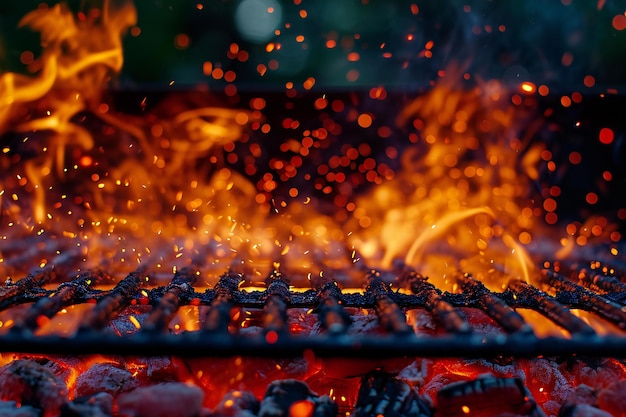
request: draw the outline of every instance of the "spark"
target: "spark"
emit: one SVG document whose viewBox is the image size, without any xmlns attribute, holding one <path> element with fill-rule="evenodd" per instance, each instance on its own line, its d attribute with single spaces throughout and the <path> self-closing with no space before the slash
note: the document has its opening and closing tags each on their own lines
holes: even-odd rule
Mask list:
<svg viewBox="0 0 626 417">
<path fill-rule="evenodd" d="M 136 329 L 140 329 L 141 327 L 140 323 L 139 322 L 135 316 L 131 315 L 129 317 L 130 322 L 134 325 Z"/>
</svg>

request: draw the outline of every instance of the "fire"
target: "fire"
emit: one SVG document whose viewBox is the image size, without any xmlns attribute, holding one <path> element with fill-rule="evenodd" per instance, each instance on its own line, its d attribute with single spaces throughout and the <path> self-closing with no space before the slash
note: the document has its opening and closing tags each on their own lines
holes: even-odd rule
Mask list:
<svg viewBox="0 0 626 417">
<path fill-rule="evenodd" d="M 128 6 L 117 9 L 106 3 L 101 12 L 97 10 L 82 19 L 76 19 L 62 3 L 49 9 L 44 6 L 26 15 L 19 24 L 40 31 L 44 50 L 38 61 L 41 70 L 35 78 L 9 72 L 0 76 L 0 92 L 4 98 L 0 105 L 0 131 L 13 130 L 23 132 L 50 131 L 50 140 L 41 147 L 42 155 L 26 163 L 24 169 L 34 193 L 34 220 L 40 224 L 46 218 L 45 179 L 53 173 L 59 176 L 64 176 L 65 156 L 68 147 L 75 147 L 87 151 L 93 148 L 94 142 L 90 133 L 70 120 L 79 112 L 97 106 L 101 101 L 101 94 L 111 72 L 117 72 L 122 68 L 123 59 L 120 34 L 136 21 L 135 10 Z"/>
<path fill-rule="evenodd" d="M 387 268 L 397 257 L 434 277 L 446 280 L 446 276 L 456 270 L 479 271 L 480 279 L 502 284 L 502 274 L 529 279 L 534 267 L 523 246 L 531 242 L 534 224 L 533 208 L 527 198 L 531 182 L 538 177 L 537 166 L 542 149 L 542 145 L 529 143 L 536 125 L 530 131 L 522 131 L 520 127 L 532 120 L 531 114 L 505 103 L 506 91 L 495 81 L 467 90 L 457 89 L 454 71 L 448 71 L 446 77 L 430 92 L 414 100 L 398 118 L 398 124 L 420 126 L 420 143 L 402 156 L 402 169 L 394 179 L 376 188 L 372 194 L 356 202 L 364 210 L 362 216 L 370 217 L 372 226 L 363 233 L 354 235 L 353 245 L 360 248 L 364 256 L 369 259 L 384 254 L 378 261 Z"/>
<path fill-rule="evenodd" d="M 129 30 L 134 37 L 141 33 L 132 3 L 103 1 L 102 7 L 76 13 L 62 4 L 29 12 L 19 23 L 40 33 L 43 50 L 40 57 L 25 56 L 34 75 L 6 72 L 0 76 L 0 131 L 20 136 L 3 144 L 0 162 L 8 169 L 1 182 L 3 240 L 26 242 L 40 254 L 36 262 L 42 266 L 80 257 L 88 268 L 106 262 L 128 272 L 136 263 L 154 263 L 161 272 L 192 264 L 219 270 L 235 263 L 260 278 L 278 261 L 304 283 L 314 275 L 334 273 L 346 281 L 355 278 L 350 269 L 360 258 L 367 266 L 389 268 L 398 259 L 433 278 L 441 288 L 452 287 L 455 273 L 469 271 L 496 290 L 512 278 L 532 279 L 541 245 L 536 236 L 558 220 L 556 199 L 561 190 L 553 186 L 538 196 L 530 191 L 538 184 L 542 163 L 551 171 L 558 169 L 550 151 L 534 138 L 546 123 L 535 114 L 536 94 L 547 95 L 547 86 L 525 81 L 513 89 L 494 80 L 476 80 L 455 65 L 440 71 L 431 89 L 407 104 L 397 117 L 396 129 L 379 125 L 380 115 L 322 95 L 313 103 L 317 112 L 344 112 L 363 131 L 374 129 L 383 141 L 400 132 L 407 136 L 407 148 L 387 146 L 385 155 L 401 161 L 399 170 L 377 162 L 369 142 L 347 147 L 316 169 L 324 181 L 313 183 L 322 194 L 331 195 L 335 183 L 340 190 L 332 204 L 315 196 L 308 183 L 295 183 L 280 197 L 281 185 L 290 181 L 309 156 L 341 134 L 336 121 L 325 119 L 322 127 L 303 130 L 302 121 L 285 116 L 281 128 L 304 133 L 301 140 L 290 138 L 280 145 L 280 152 L 295 156 L 271 159 L 269 172 L 263 174 L 255 164 L 265 148 L 252 138 L 252 131 L 267 134 L 276 130 L 263 116 L 271 105 L 263 96 L 250 99 L 248 109 L 225 106 L 205 94 L 173 95 L 162 106 L 147 112 L 147 96 L 139 104 L 140 116 L 117 111 L 104 92 L 123 66 L 122 36 Z M 550 229 L 561 258 L 593 239 L 610 236 L 614 243 L 622 237 L 604 217 L 592 217 L 586 224 L 570 223 L 564 236 Z M 230 83 L 226 96 L 237 98 L 236 73 L 204 59 L 200 67 L 204 74 Z M 353 198 L 345 189 L 359 184 L 348 173 L 332 170 L 338 166 L 358 170 L 374 188 Z M 251 55 L 236 43 L 228 44 L 228 59 L 246 62 Z M 3 252 L 0 264 L 10 274 L 20 272 L 19 260 L 10 260 Z M 373 102 L 390 99 L 382 85 L 366 91 Z M 613 144 L 615 132 L 607 127 L 598 133 L 601 144 Z M 188 48 L 193 43 L 188 34 L 176 34 L 176 48 Z M 310 76 L 301 84 L 307 92 L 320 82 Z M 296 98 L 296 83 L 285 82 L 287 97 Z M 362 60 L 359 52 L 349 51 L 347 61 L 354 63 Z M 596 205 L 599 195 L 589 192 L 586 202 Z M 273 39 L 265 49 L 279 49 L 281 43 Z M 424 46 L 431 54 L 437 45 L 430 39 Z M 615 257 L 620 251 L 613 246 L 610 251 Z"/>
</svg>

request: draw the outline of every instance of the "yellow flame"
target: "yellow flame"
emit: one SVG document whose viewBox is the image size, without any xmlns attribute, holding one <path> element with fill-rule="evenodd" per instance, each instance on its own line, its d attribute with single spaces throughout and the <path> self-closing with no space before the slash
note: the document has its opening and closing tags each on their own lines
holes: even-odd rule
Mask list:
<svg viewBox="0 0 626 417">
<path fill-rule="evenodd" d="M 491 275 L 495 269 L 528 281 L 534 265 L 523 246 L 515 237 L 524 232 L 525 244 L 532 240 L 531 233 L 536 226 L 532 220 L 532 203 L 526 199 L 531 181 L 538 177 L 537 166 L 542 150 L 541 145 L 527 146 L 530 136 L 538 127 L 528 123 L 532 115 L 513 107 L 507 99 L 507 92 L 494 80 L 465 91 L 458 87 L 455 69 L 451 68 L 443 79 L 429 92 L 417 98 L 405 108 L 398 118 L 398 125 L 416 125 L 419 135 L 416 145 L 406 150 L 402 158 L 402 167 L 393 180 L 378 187 L 370 194 L 357 201 L 359 215 L 371 218 L 371 226 L 353 234 L 351 240 L 354 247 L 363 248 L 362 254 L 370 259 L 378 259 L 381 265 L 387 267 L 398 257 L 422 271 L 443 277 L 456 270 L 468 269 L 480 276 Z M 532 128 L 527 133 L 521 130 L 530 124 Z"/>
<path fill-rule="evenodd" d="M 10 227 L 20 224 L 25 234 L 45 235 L 51 224 L 62 230 L 56 234 L 73 240 L 69 246 L 84 258 L 98 259 L 98 254 L 133 267 L 147 259 L 155 259 L 158 267 L 171 272 L 183 257 L 221 268 L 233 265 L 251 269 L 254 279 L 262 280 L 260 269 L 271 272 L 272 262 L 279 260 L 282 267 L 301 269 L 307 276 L 321 276 L 324 270 L 352 267 L 361 255 L 369 266 L 390 267 L 398 257 L 421 271 L 446 280 L 452 271 L 470 271 L 480 278 L 493 277 L 499 289 L 503 276 L 529 279 L 534 266 L 526 250 L 537 228 L 533 203 L 527 200 L 531 182 L 538 179 L 543 144 L 531 144 L 531 137 L 542 126 L 525 107 L 511 104 L 509 91 L 496 81 L 485 81 L 468 90 L 460 87 L 463 70 L 452 66 L 431 90 L 412 101 L 399 113 L 396 124 L 410 132 L 411 145 L 401 154 L 401 168 L 384 182 L 352 203 L 355 207 L 341 224 L 330 215 L 315 214 L 316 202 L 303 190 L 294 190 L 304 201 L 295 200 L 287 206 L 268 202 L 246 176 L 226 167 L 224 149 L 245 137 L 250 123 L 260 125 L 262 104 L 253 111 L 206 106 L 191 108 L 183 102 L 150 120 L 116 113 L 101 97 L 109 79 L 122 69 L 121 35 L 136 22 L 136 9 L 129 3 L 114 7 L 110 1 L 103 0 L 100 15 L 79 19 L 62 3 L 50 8 L 40 8 L 26 15 L 19 24 L 40 32 L 43 46 L 38 73 L 30 76 L 13 73 L 0 74 L 0 132 L 29 132 L 23 143 L 34 148 L 35 157 L 22 160 L 15 171 L 17 179 L 3 177 L 0 192 L 1 213 L 11 215 Z M 79 112 L 86 112 L 120 134 L 103 137 L 72 121 Z M 574 238 L 565 241 L 557 256 L 567 256 L 575 244 Z M 537 88 L 528 81 L 518 86 L 528 98 Z M 10 162 L 8 148 L 1 153 L 2 162 Z M 366 129 L 373 123 L 369 115 L 360 127 Z M 37 264 L 50 265 L 51 259 L 37 259 Z M 274 178 L 265 182 L 274 191 Z"/>
</svg>

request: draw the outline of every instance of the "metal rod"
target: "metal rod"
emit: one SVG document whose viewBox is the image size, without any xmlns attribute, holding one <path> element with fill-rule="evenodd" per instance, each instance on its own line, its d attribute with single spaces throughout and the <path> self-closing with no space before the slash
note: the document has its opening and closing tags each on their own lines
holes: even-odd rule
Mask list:
<svg viewBox="0 0 626 417">
<path fill-rule="evenodd" d="M 288 283 L 283 279 L 282 274 L 276 267 L 266 281 L 269 285 L 263 296 L 265 299 L 265 304 L 263 308 L 263 325 L 265 332 L 287 333 L 289 330 L 287 309 L 290 293 Z"/>
<path fill-rule="evenodd" d="M 31 295 L 35 292 L 40 292 L 44 291 L 41 287 L 47 283 L 55 279 L 57 274 L 56 268 L 52 267 L 47 267 L 27 276 L 16 283 L 7 283 L 0 293 L 0 311 L 4 310 L 13 306 L 27 302 L 32 301 L 33 296 Z"/>
<path fill-rule="evenodd" d="M 352 322 L 350 315 L 345 310 L 340 303 L 341 297 L 341 290 L 335 282 L 329 282 L 321 286 L 318 292 L 318 301 L 315 310 L 320 321 L 321 327 L 331 334 L 339 335 L 345 333 Z"/>
<path fill-rule="evenodd" d="M 111 319 L 115 317 L 122 309 L 130 304 L 132 299 L 139 291 L 141 287 L 145 282 L 147 277 L 147 267 L 141 266 L 118 283 L 113 290 L 99 299 L 93 309 L 89 310 L 83 318 L 79 328 L 79 332 L 93 332 L 102 329 L 107 326 Z"/>
<path fill-rule="evenodd" d="M 380 324 L 389 331 L 395 334 L 402 335 L 415 335 L 414 331 L 407 323 L 405 314 L 402 310 L 390 296 L 392 292 L 389 285 L 382 280 L 378 271 L 374 270 L 370 270 L 366 276 L 367 287 L 366 288 L 366 295 L 374 298 L 374 307 Z"/>
<path fill-rule="evenodd" d="M 614 276 L 605 276 L 598 274 L 589 274 L 586 270 L 582 270 L 578 275 L 580 283 L 586 287 L 596 292 L 603 292 L 626 293 L 626 285 Z"/>
<path fill-rule="evenodd" d="M 232 298 L 232 294 L 237 291 L 239 283 L 243 280 L 242 275 L 229 271 L 221 276 L 214 289 L 214 296 L 208 309 L 203 326 L 203 330 L 209 332 L 215 332 L 228 333 L 228 327 L 230 323 L 231 317 L 230 313 L 233 305 Z"/>
<path fill-rule="evenodd" d="M 581 319 L 572 314 L 569 310 L 553 298 L 547 294 L 521 280 L 514 280 L 509 283 L 509 289 L 513 291 L 518 298 L 523 298 L 528 306 L 539 312 L 572 334 L 592 335 L 596 333 L 590 326 Z"/>
<path fill-rule="evenodd" d="M 453 306 L 443 298 L 441 291 L 432 284 L 427 281 L 427 279 L 406 265 L 402 265 L 398 278 L 399 283 L 406 288 L 410 289 L 413 294 L 424 297 L 426 301 L 424 306 L 444 328 L 448 333 L 455 334 L 466 334 L 471 332 L 471 327 L 467 321 L 460 315 L 458 309 Z"/>
<path fill-rule="evenodd" d="M 25 330 L 33 331 L 42 326 L 45 322 L 56 314 L 63 308 L 76 303 L 79 298 L 88 292 L 90 287 L 108 277 L 109 276 L 100 271 L 90 271 L 83 274 L 72 281 L 61 284 L 57 289 L 48 296 L 39 298 L 24 314 L 15 318 L 15 324 L 10 331 L 21 332 Z"/>
<path fill-rule="evenodd" d="M 197 275 L 187 269 L 176 272 L 172 280 L 165 288 L 163 294 L 159 296 L 156 304 L 141 327 L 142 331 L 149 332 L 161 332 L 167 330 L 169 324 L 173 319 L 181 303 L 183 298 L 189 299 L 193 297 L 194 291 L 192 285 L 197 279 Z"/>
<path fill-rule="evenodd" d="M 361 335 L 358 339 L 348 335 L 319 335 L 304 337 L 282 334 L 276 339 L 217 333 L 195 332 L 176 334 L 139 332 L 123 338 L 107 334 L 85 333 L 74 337 L 48 336 L 34 336 L 30 334 L 9 333 L 2 336 L 1 352 L 42 353 L 72 355 L 93 354 L 139 356 L 153 356 L 170 355 L 184 357 L 204 357 L 208 356 L 227 357 L 237 356 L 258 357 L 298 357 L 307 352 L 322 357 L 359 357 L 364 358 L 429 357 L 488 358 L 504 356 L 525 357 L 550 356 L 605 357 L 626 358 L 626 338 L 614 336 L 573 337 L 569 339 L 557 337 L 538 338 L 533 335 L 516 333 L 504 337 L 500 335 L 480 335 L 421 337 L 408 338 L 396 335 Z"/>
<path fill-rule="evenodd" d="M 458 282 L 464 291 L 474 294 L 478 299 L 478 304 L 481 309 L 494 320 L 506 331 L 510 333 L 516 332 L 525 333 L 532 333 L 532 329 L 523 319 L 520 315 L 509 306 L 500 298 L 491 292 L 480 282 L 476 280 L 469 274 L 465 273 L 457 277 Z"/>
<path fill-rule="evenodd" d="M 571 282 L 556 272 L 544 270 L 542 273 L 543 280 L 558 291 L 556 297 L 558 301 L 565 300 L 571 305 L 587 311 L 591 311 L 613 323 L 621 329 L 626 329 L 626 311 L 624 311 L 622 306 L 599 295 L 595 294 L 583 287 Z"/>
</svg>

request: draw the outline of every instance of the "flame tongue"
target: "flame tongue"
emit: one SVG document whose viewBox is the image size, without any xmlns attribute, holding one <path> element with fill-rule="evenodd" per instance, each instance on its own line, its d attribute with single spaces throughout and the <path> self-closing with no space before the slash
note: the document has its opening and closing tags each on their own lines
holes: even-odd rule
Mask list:
<svg viewBox="0 0 626 417">
<path fill-rule="evenodd" d="M 415 147 L 409 148 L 402 158 L 402 169 L 393 180 L 380 186 L 370 195 L 357 202 L 363 209 L 363 216 L 371 219 L 371 226 L 361 234 L 356 234 L 353 241 L 368 259 L 384 252 L 381 263 L 387 267 L 397 256 L 437 279 L 444 278 L 437 283 L 445 287 L 449 276 L 460 269 L 474 271 L 484 280 L 497 271 L 528 280 L 533 267 L 522 245 L 532 241 L 530 231 L 534 225 L 532 204 L 522 199 L 528 196 L 531 181 L 537 178 L 536 166 L 541 150 L 541 145 L 528 145 L 528 139 L 518 139 L 533 132 L 523 132 L 520 127 L 532 116 L 502 103 L 499 97 L 506 92 L 494 81 L 467 91 L 453 87 L 454 73 L 447 75 L 432 91 L 414 100 L 399 116 L 398 123 L 404 125 L 409 122 L 420 127 L 422 135 Z M 494 276 L 496 284 L 501 284 L 499 277 Z"/>
<path fill-rule="evenodd" d="M 29 141 L 28 132 L 44 131 L 48 133 L 33 140 L 44 142 L 32 144 L 38 156 L 24 162 L 19 183 L 34 194 L 32 217 L 36 223 L 42 223 L 50 214 L 45 195 L 51 187 L 50 177 L 63 178 L 67 172 L 66 155 L 69 149 L 88 151 L 95 147 L 91 133 L 73 121 L 75 115 L 84 110 L 95 112 L 101 102 L 101 96 L 111 74 L 120 71 L 123 61 L 120 35 L 136 21 L 135 9 L 128 3 L 118 9 L 105 0 L 102 10 L 95 9 L 88 15 L 74 16 L 64 4 L 58 4 L 50 8 L 45 5 L 29 13 L 21 20 L 20 25 L 28 27 L 41 33 L 43 52 L 35 66 L 41 68 L 37 76 L 31 77 L 13 73 L 5 73 L 0 78 L 0 92 L 4 98 L 0 103 L 0 132 L 14 131 L 27 133 L 23 142 Z M 11 148 L 5 148 L 7 154 Z"/>
<path fill-rule="evenodd" d="M 312 179 L 315 187 L 334 181 L 342 186 L 332 208 L 343 211 L 342 216 L 317 214 L 327 201 L 312 200 L 303 182 L 278 199 L 279 179 L 285 182 L 316 148 L 340 146 L 329 141 L 331 119 L 320 119 L 327 128 L 307 132 L 301 142 L 290 138 L 280 148 L 282 153 L 296 153 L 289 163 L 273 158 L 269 164 L 281 174 L 266 173 L 255 184 L 247 177 L 259 172 L 255 161 L 265 152 L 249 130 L 271 131 L 261 112 L 267 103 L 261 97 L 250 100 L 250 110 L 225 109 L 206 99 L 176 97 L 167 102 L 168 111 L 135 117 L 116 113 L 102 98 L 110 77 L 120 72 L 123 62 L 121 35 L 137 21 L 132 4 L 104 1 L 101 8 L 75 14 L 62 4 L 40 8 L 26 15 L 19 23 L 41 33 L 43 52 L 30 68 L 34 76 L 6 73 L 0 75 L 0 132 L 18 132 L 21 138 L 3 147 L 0 161 L 9 171 L 1 180 L 2 225 L 11 232 L 4 236 L 36 248 L 37 264 L 43 267 L 63 252 L 84 259 L 90 268 L 107 259 L 127 273 L 135 269 L 124 265 L 151 261 L 164 270 L 192 263 L 218 267 L 237 264 L 263 277 L 277 259 L 302 280 L 329 270 L 339 275 L 353 267 L 355 247 L 373 268 L 388 268 L 398 259 L 431 277 L 438 287 L 456 290 L 452 277 L 468 270 L 495 290 L 511 277 L 527 280 L 536 272 L 526 249 L 539 247 L 532 234 L 543 227 L 535 219 L 543 213 L 528 196 L 533 181 L 538 180 L 538 162 L 546 156 L 542 145 L 530 140 L 543 123 L 534 119 L 533 83 L 521 84 L 524 99 L 509 101 L 510 92 L 497 81 L 480 82 L 471 89 L 459 87 L 462 69 L 450 67 L 431 90 L 408 104 L 397 118 L 398 132 L 408 133 L 410 145 L 402 154 L 392 142 L 385 152 L 402 160 L 398 173 L 377 163 L 369 145 L 342 148 L 343 157 L 315 171 L 325 179 Z M 345 172 L 327 172 L 337 164 L 362 175 L 377 186 L 347 204 L 351 187 L 360 184 Z M 375 116 L 350 110 L 347 119 L 367 129 L 377 121 Z M 1 260 L 8 271 L 19 271 L 18 261 Z M 382 86 L 370 92 L 372 100 L 387 96 Z M 324 97 L 316 101 L 315 108 L 323 111 L 329 101 Z M 282 124 L 296 130 L 299 121 L 285 118 Z M 234 168 L 243 159 L 245 174 Z M 2 248 L 4 257 L 16 249 Z M 249 147 L 239 155 L 236 146 Z M 552 214 L 552 203 L 543 205 Z"/>
</svg>

